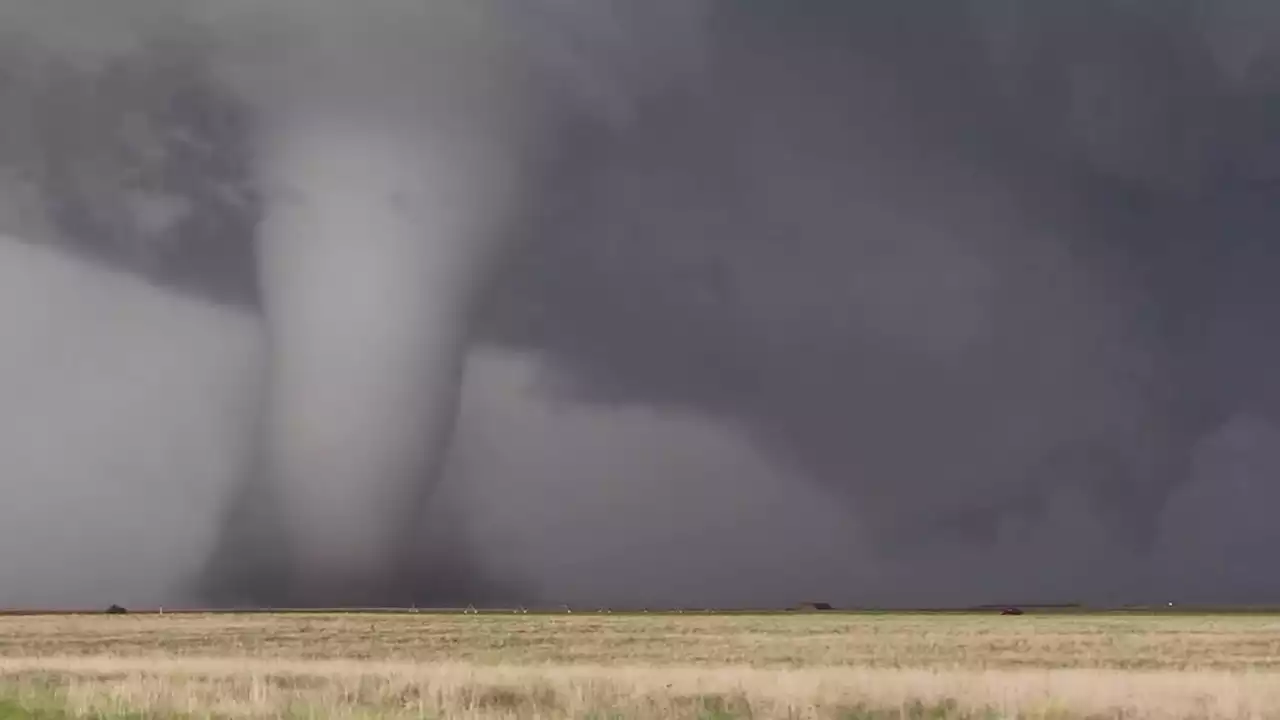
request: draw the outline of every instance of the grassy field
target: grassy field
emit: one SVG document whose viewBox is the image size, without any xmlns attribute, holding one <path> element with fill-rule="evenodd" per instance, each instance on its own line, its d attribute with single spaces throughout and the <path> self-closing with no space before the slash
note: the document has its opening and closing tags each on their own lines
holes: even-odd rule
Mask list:
<svg viewBox="0 0 1280 720">
<path fill-rule="evenodd" d="M 1280 718 L 1280 617 L 1263 615 L 946 615 L 809 613 L 786 615 L 420 615 L 73 615 L 0 618 L 0 720 L 25 717 L 360 717 L 383 716 L 454 718 L 1001 718 Z"/>
</svg>

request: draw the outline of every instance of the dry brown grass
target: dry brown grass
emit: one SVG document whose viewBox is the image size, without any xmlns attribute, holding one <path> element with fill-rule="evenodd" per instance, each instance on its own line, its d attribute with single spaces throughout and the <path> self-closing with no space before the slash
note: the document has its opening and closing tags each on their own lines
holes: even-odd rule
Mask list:
<svg viewBox="0 0 1280 720">
<path fill-rule="evenodd" d="M 1280 618 L 1264 617 L 841 615 L 721 616 L 420 615 L 92 616 L 0 618 L 0 680 L 13 713 L 36 707 L 56 714 L 250 717 L 313 716 L 396 716 L 459 718 L 753 717 L 757 718 L 984 717 L 1280 718 Z"/>
</svg>

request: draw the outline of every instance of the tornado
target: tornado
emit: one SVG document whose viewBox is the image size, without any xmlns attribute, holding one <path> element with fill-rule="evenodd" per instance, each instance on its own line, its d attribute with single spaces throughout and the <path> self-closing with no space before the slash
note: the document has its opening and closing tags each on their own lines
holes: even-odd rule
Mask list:
<svg viewBox="0 0 1280 720">
<path fill-rule="evenodd" d="M 258 263 L 270 348 L 270 392 L 266 400 L 264 472 L 285 509 L 281 519 L 296 579 L 303 588 L 360 587 L 372 589 L 390 577 L 412 543 L 414 525 L 448 444 L 458 400 L 470 308 L 483 275 L 489 240 L 485 205 L 466 189 L 474 180 L 474 163 L 439 138 L 415 128 L 395 128 L 336 117 L 304 115 L 281 120 L 263 157 L 264 172 L 283 187 L 272 191 L 259 236 Z M 445 171 L 426 174 L 425 168 L 442 167 Z"/>
<path fill-rule="evenodd" d="M 294 36 L 287 25 L 272 39 L 284 49 L 238 66 L 234 56 L 227 76 L 253 109 L 256 130 L 253 177 L 264 205 L 255 254 L 270 361 L 256 482 L 273 500 L 274 518 L 291 603 L 325 605 L 384 602 L 413 580 L 418 520 L 442 467 L 457 412 L 471 313 L 518 201 L 514 193 L 523 170 L 523 113 L 493 46 L 492 27 L 452 6 L 424 19 L 414 11 L 401 18 L 410 29 L 431 30 L 427 39 L 408 38 L 390 29 L 396 18 L 379 15 L 363 25 L 358 18 L 332 38 L 310 25 Z M 450 32 L 475 42 L 462 60 Z"/>
</svg>

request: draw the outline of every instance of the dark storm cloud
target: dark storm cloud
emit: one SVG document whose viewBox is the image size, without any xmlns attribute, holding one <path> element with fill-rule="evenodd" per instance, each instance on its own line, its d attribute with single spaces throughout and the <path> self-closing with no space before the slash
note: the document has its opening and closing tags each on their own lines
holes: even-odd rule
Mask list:
<svg viewBox="0 0 1280 720">
<path fill-rule="evenodd" d="M 880 528 L 881 546 L 980 539 L 994 553 L 1008 524 L 1046 522 L 1057 495 L 1081 493 L 1109 541 L 1094 549 L 1103 576 L 1121 548 L 1152 549 L 1169 496 L 1192 478 L 1195 446 L 1245 407 L 1255 411 L 1275 382 L 1257 357 L 1267 357 L 1271 275 L 1279 267 L 1256 238 L 1280 230 L 1280 173 L 1259 161 L 1274 152 L 1280 127 L 1264 54 L 1223 67 L 1230 37 L 1276 27 L 1276 13 L 1256 14 L 1241 28 L 1232 9 L 1185 3 L 978 4 L 869 3 L 797 8 L 777 23 L 734 11 L 715 42 L 715 84 L 677 90 L 646 108 L 644 121 L 622 136 L 605 132 L 566 151 L 568 170 L 539 234 L 509 274 L 529 293 L 494 309 L 499 335 L 555 350 L 565 365 L 563 380 L 586 397 L 691 406 L 747 421 L 762 444 L 792 461 L 798 471 L 842 492 L 863 521 Z M 1233 326 L 1230 351 L 1218 339 Z M 1068 525 L 1056 540 L 1075 543 Z"/>
<path fill-rule="evenodd" d="M 604 112 L 574 114 L 545 160 L 529 219 L 492 285 L 480 343 L 544 353 L 552 390 L 623 414 L 637 405 L 678 413 L 680 433 L 652 430 L 635 419 L 577 427 L 582 446 L 528 429 L 554 417 L 491 399 L 480 403 L 503 434 L 492 443 L 494 495 L 473 501 L 492 510 L 529 483 L 510 525 L 546 543 L 491 592 L 498 600 L 523 600 L 534 588 L 585 602 L 786 602 L 773 577 L 851 601 L 938 603 L 1020 600 L 1140 600 L 1169 589 L 1210 599 L 1261 599 L 1280 588 L 1254 577 L 1273 538 L 1257 523 L 1233 523 L 1234 509 L 1267 502 L 1275 460 L 1225 462 L 1255 453 L 1279 422 L 1273 325 L 1280 222 L 1280 14 L 1262 3 L 1144 0 L 825 3 L 720 3 L 697 72 L 650 85 L 640 63 L 573 79 Z M 51 234 L 161 280 L 241 304 L 255 303 L 249 250 L 257 200 L 245 188 L 244 109 L 213 89 L 196 63 L 147 64 L 110 73 L 70 72 L 60 97 L 80 100 L 34 124 L 46 157 L 5 157 L 4 165 L 39 167 L 38 184 L 57 202 Z M 670 518 L 681 497 L 638 463 L 610 462 L 605 451 L 642 458 L 676 451 L 699 442 L 734 471 L 690 471 L 690 486 L 777 507 L 730 514 L 755 534 L 723 527 L 715 543 L 690 530 L 718 513 Z M 549 522 L 534 534 L 535 517 L 573 517 L 565 497 L 596 493 L 631 507 L 635 522 L 590 523 L 629 512 L 602 499 L 584 522 L 611 537 L 609 563 L 557 566 L 563 548 L 591 542 L 582 527 Z M 470 537 L 468 552 L 441 552 L 426 595 L 440 599 L 479 593 L 469 554 L 502 555 L 500 540 Z M 188 210 L 156 232 L 174 241 L 135 243 L 148 212 L 124 211 L 121 188 L 177 197 Z M 680 564 L 639 517 L 716 550 Z M 689 417 L 745 428 L 753 447 L 741 449 Z M 639 32 L 579 48 L 584 56 L 652 38 Z M 125 117 L 149 117 L 148 139 L 129 146 Z M 815 495 L 840 501 L 817 521 Z M 822 571 L 784 574 L 807 557 Z M 125 183 L 110 179 L 119 166 L 136 169 Z M 1213 559 L 1234 551 L 1241 562 L 1219 567 Z M 615 92 L 628 83 L 645 85 L 646 93 Z M 117 113 L 101 121 L 103 95 Z M 1185 566 L 1205 575 L 1170 579 Z M 598 490 L 607 471 L 619 488 Z"/>
</svg>

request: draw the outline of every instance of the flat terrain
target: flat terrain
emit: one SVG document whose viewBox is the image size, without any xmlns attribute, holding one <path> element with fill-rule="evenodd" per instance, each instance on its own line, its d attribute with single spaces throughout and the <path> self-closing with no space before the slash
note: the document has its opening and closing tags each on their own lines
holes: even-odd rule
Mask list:
<svg viewBox="0 0 1280 720">
<path fill-rule="evenodd" d="M 1280 718 L 1280 615 L 984 615 L 941 614 L 615 615 L 421 614 L 74 616 L 0 617 L 0 719 L 39 716 L 173 717 L 389 716 L 455 718 L 893 718 L 1041 717 L 1046 718 Z"/>
</svg>

